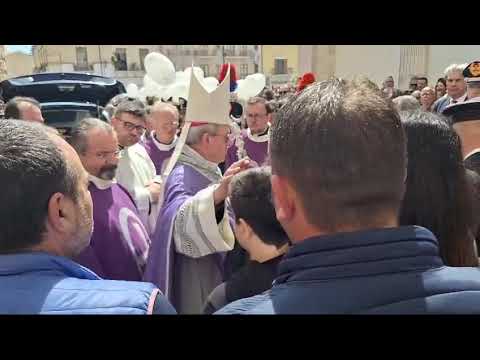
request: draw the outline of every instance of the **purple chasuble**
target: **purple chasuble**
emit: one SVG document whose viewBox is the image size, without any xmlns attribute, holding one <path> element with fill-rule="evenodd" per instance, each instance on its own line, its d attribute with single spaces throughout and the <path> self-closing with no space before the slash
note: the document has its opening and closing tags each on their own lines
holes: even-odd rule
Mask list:
<svg viewBox="0 0 480 360">
<path fill-rule="evenodd" d="M 159 214 L 157 225 L 152 241 L 144 277 L 144 281 L 151 282 L 157 285 L 175 307 L 179 313 L 191 313 L 192 307 L 184 304 L 190 298 L 195 298 L 194 302 L 201 303 L 215 287 L 223 281 L 223 263 L 226 253 L 216 253 L 197 259 L 192 259 L 176 252 L 173 234 L 174 220 L 182 205 L 199 191 L 211 185 L 211 181 L 189 165 L 178 163 L 172 171 L 165 184 L 164 202 Z M 203 283 L 198 284 L 196 276 Z M 203 263 L 194 263 L 199 260 Z"/>
<path fill-rule="evenodd" d="M 250 139 L 247 134 L 246 130 L 242 130 L 242 136 L 244 143 L 244 148 L 246 151 L 248 157 L 254 161 L 261 167 L 267 159 L 268 151 L 268 141 L 256 142 Z M 234 141 L 229 147 L 227 153 L 225 164 L 225 169 L 227 169 L 230 165 L 239 160 L 237 154 L 238 149 Z"/>
<path fill-rule="evenodd" d="M 155 166 L 156 172 L 157 174 L 161 174 L 163 170 L 164 164 L 166 164 L 165 160 L 170 158 L 174 150 L 175 146 L 174 146 L 169 150 L 162 150 L 156 145 L 152 136 L 143 139 L 140 145 L 143 145 Z"/>
<path fill-rule="evenodd" d="M 143 224 L 139 218 L 138 213 L 133 201 L 126 190 L 118 184 L 112 184 L 110 188 L 103 190 L 99 189 L 91 181 L 89 187 L 93 202 L 93 209 L 94 229 L 90 245 L 74 260 L 92 270 L 104 279 L 120 280 L 141 281 L 150 244 L 150 238 Z"/>
</svg>

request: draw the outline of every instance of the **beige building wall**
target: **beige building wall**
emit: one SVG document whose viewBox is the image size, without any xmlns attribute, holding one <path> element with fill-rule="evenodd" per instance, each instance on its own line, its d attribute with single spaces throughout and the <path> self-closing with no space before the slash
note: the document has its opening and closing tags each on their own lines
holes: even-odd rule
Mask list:
<svg viewBox="0 0 480 360">
<path fill-rule="evenodd" d="M 277 75 L 274 74 L 275 64 L 275 59 L 287 59 L 287 66 L 289 73 L 294 75 L 298 74 L 299 62 L 299 45 L 262 45 L 261 53 L 262 55 L 262 67 L 261 72 L 267 76 Z"/>
<path fill-rule="evenodd" d="M 469 63 L 475 60 L 480 60 L 480 45 L 431 45 L 429 50 L 428 63 L 428 74 L 429 84 L 435 85 L 438 78 L 442 77 L 444 71 L 447 66 L 453 63 L 461 64 L 464 63 Z"/>
<path fill-rule="evenodd" d="M 5 56 L 7 71 L 7 75 L 9 78 L 26 75 L 29 75 L 33 73 L 34 67 L 33 56 L 20 52 L 12 52 L 14 53 L 9 53 Z"/>
<path fill-rule="evenodd" d="M 400 45 L 337 45 L 335 51 L 335 76 L 350 79 L 357 75 L 365 75 L 380 86 L 386 77 L 392 75 L 397 85 L 399 79 L 400 49 Z"/>
<path fill-rule="evenodd" d="M 1 81 L 7 78 L 7 73 L 5 57 L 5 45 L 0 45 L 0 81 Z"/>
</svg>

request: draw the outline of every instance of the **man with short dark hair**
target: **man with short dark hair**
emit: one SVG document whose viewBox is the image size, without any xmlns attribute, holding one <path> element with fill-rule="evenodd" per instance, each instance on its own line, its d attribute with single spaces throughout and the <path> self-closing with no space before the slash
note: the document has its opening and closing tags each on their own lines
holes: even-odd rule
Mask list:
<svg viewBox="0 0 480 360">
<path fill-rule="evenodd" d="M 282 108 L 272 129 L 270 144 L 273 201 L 278 219 L 293 244 L 279 265 L 279 272 L 270 291 L 254 297 L 240 300 L 226 306 L 218 313 L 271 314 L 361 313 L 366 314 L 445 313 L 480 313 L 480 268 L 454 268 L 445 266 L 439 254 L 438 241 L 429 230 L 416 226 L 398 226 L 398 215 L 404 194 L 407 162 L 405 136 L 398 113 L 382 95 L 355 82 L 334 79 L 312 85 Z"/>
<path fill-rule="evenodd" d="M 423 76 L 421 77 L 417 77 L 417 86 L 416 90 L 420 91 L 421 92 L 427 85 L 428 87 L 428 78 Z"/>
<path fill-rule="evenodd" d="M 215 288 L 210 295 L 205 306 L 204 312 L 209 314 L 236 300 L 259 294 L 271 288 L 272 284 L 277 272 L 277 267 L 283 255 L 288 249 L 288 237 L 276 218 L 275 211 L 271 198 L 270 169 L 265 167 L 259 168 L 257 167 L 246 171 L 234 177 L 231 184 L 229 197 L 235 217 L 234 231 L 236 238 L 247 252 L 249 256 L 248 262 L 228 280 Z"/>
<path fill-rule="evenodd" d="M 84 167 L 89 174 L 89 190 L 92 197 L 94 208 L 93 216 L 95 225 L 90 245 L 75 259 L 81 264 L 89 268 L 104 278 L 115 280 L 121 280 L 140 281 L 142 278 L 150 244 L 150 236 L 141 221 L 133 200 L 125 189 L 115 181 L 115 177 L 119 159 L 119 153 L 117 135 L 110 124 L 95 118 L 88 118 L 83 120 L 72 129 L 70 143 L 78 153 Z"/>
<path fill-rule="evenodd" d="M 5 106 L 4 115 L 4 119 L 15 119 L 36 122 L 44 123 L 44 119 L 41 112 L 41 106 L 39 102 L 34 99 L 30 97 L 22 97 L 18 96 L 13 98 L 7 102 Z"/>
<path fill-rule="evenodd" d="M 235 162 L 247 157 L 256 163 L 261 166 L 267 158 L 268 152 L 268 145 L 270 122 L 272 118 L 272 109 L 269 103 L 263 97 L 254 97 L 247 100 L 246 111 L 246 117 L 248 128 L 236 136 L 234 142 L 229 145 L 225 162 L 225 169 Z"/>
<path fill-rule="evenodd" d="M 2 292 L 0 299 L 0 313 L 15 314 L 122 314 L 176 313 L 154 285 L 149 283 L 102 280 L 93 272 L 71 260 L 88 246 L 92 232 L 92 202 L 88 187 L 88 176 L 75 150 L 51 130 L 43 126 L 22 121 L 5 120 L 0 123 L 0 183 L 3 190 L 0 195 L 1 216 L 0 221 L 0 288 Z"/>
<path fill-rule="evenodd" d="M 146 111 L 145 106 L 140 100 L 134 99 L 127 99 L 119 102 L 115 109 L 114 114 L 111 119 L 111 123 L 117 134 L 120 150 L 120 158 L 116 176 L 117 182 L 127 190 L 134 200 L 137 206 L 141 219 L 150 235 L 154 232 L 155 226 L 159 209 L 163 200 L 162 193 L 162 182 L 156 171 L 155 166 L 144 147 L 139 143 L 141 136 L 146 132 Z"/>
</svg>

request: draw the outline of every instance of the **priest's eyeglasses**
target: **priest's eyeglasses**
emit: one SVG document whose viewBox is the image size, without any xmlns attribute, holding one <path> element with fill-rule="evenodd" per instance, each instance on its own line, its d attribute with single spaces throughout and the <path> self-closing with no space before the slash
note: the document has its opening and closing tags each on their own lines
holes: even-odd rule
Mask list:
<svg viewBox="0 0 480 360">
<path fill-rule="evenodd" d="M 119 158 L 120 156 L 120 150 L 115 150 L 117 151 L 111 151 L 109 152 L 107 151 L 98 152 L 94 155 L 98 158 L 104 160 L 115 158 Z"/>
<path fill-rule="evenodd" d="M 230 141 L 233 136 L 232 133 L 229 133 L 225 134 L 215 134 L 210 136 L 218 137 L 222 137 L 225 141 L 226 142 Z"/>
<path fill-rule="evenodd" d="M 247 118 L 254 119 L 260 118 L 261 119 L 267 116 L 268 114 L 269 113 L 261 114 L 257 114 L 247 113 Z"/>
<path fill-rule="evenodd" d="M 121 119 L 119 120 L 123 122 L 124 128 L 130 131 L 135 129 L 136 132 L 139 133 L 143 134 L 146 130 L 146 129 L 144 126 L 140 125 L 136 125 L 130 122 Z"/>
</svg>

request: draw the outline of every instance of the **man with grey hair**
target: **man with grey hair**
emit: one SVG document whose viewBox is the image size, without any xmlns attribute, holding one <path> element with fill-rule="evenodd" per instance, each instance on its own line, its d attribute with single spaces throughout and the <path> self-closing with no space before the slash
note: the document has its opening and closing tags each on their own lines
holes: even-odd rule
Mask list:
<svg viewBox="0 0 480 360">
<path fill-rule="evenodd" d="M 400 112 L 405 111 L 414 111 L 420 108 L 420 104 L 419 102 L 414 96 L 410 95 L 403 95 L 391 100 L 394 104 L 396 109 Z"/>
<path fill-rule="evenodd" d="M 91 269 L 101 277 L 114 280 L 120 280 L 141 281 L 150 245 L 150 238 L 139 217 L 139 213 L 132 199 L 126 190 L 116 182 L 115 176 L 119 160 L 119 153 L 117 136 L 111 125 L 98 119 L 88 118 L 83 120 L 72 129 L 70 143 L 77 152 L 84 167 L 88 171 L 89 189 L 94 206 L 93 217 L 95 225 L 90 244 L 77 258 L 77 262 Z"/>
<path fill-rule="evenodd" d="M 164 168 L 172 154 L 178 139 L 176 135 L 179 119 L 179 114 L 178 109 L 172 104 L 158 101 L 149 108 L 149 121 L 153 129 L 151 132 L 149 137 L 145 137 L 142 143 L 153 162 L 156 168 L 157 174 L 161 174 Z"/>
<path fill-rule="evenodd" d="M 468 100 L 462 103 L 449 106 L 444 110 L 443 114 L 449 117 L 454 128 L 461 138 L 462 146 L 462 150 L 466 167 L 480 174 L 480 60 L 476 60 L 466 66 L 463 72 L 467 85 L 467 92 Z"/>
<path fill-rule="evenodd" d="M 434 103 L 432 110 L 433 112 L 442 113 L 447 106 L 451 105 L 465 101 L 466 97 L 466 86 L 463 74 L 463 71 L 468 64 L 452 64 L 446 68 L 444 74 L 446 79 L 447 87 L 447 95 L 439 99 Z"/>
<path fill-rule="evenodd" d="M 50 129 L 38 124 L 24 121 L 5 120 L 0 122 L 0 179 L 2 190 L 0 204 L 2 215 L 0 219 L 0 288 L 2 292 L 0 299 L 0 314 L 141 314 L 154 313 L 173 314 L 174 310 L 154 285 L 142 282 L 103 280 L 96 274 L 72 260 L 89 244 L 92 232 L 93 218 L 92 200 L 88 187 L 88 175 L 74 149 L 64 140 Z"/>
<path fill-rule="evenodd" d="M 247 168 L 250 160 L 242 160 L 233 164 L 222 177 L 218 164 L 225 160 L 231 129 L 229 94 L 229 75 L 213 92 L 208 92 L 192 72 L 191 78 L 185 124 L 171 160 L 162 175 L 166 177 L 164 192 L 164 202 L 160 211 L 156 229 L 153 236 L 144 280 L 157 284 L 172 302 L 179 313 L 202 313 L 207 297 L 214 288 L 223 282 L 225 253 L 232 250 L 235 239 L 230 223 L 232 219 L 225 204 L 230 181 L 233 175 Z"/>
</svg>

